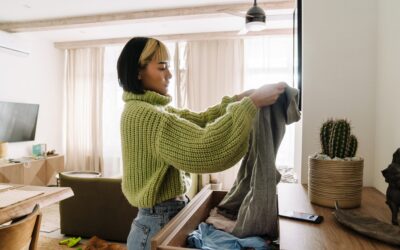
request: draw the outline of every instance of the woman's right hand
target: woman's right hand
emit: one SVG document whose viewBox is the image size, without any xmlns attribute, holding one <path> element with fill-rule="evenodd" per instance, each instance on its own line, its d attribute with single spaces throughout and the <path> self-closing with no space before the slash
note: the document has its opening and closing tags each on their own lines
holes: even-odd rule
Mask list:
<svg viewBox="0 0 400 250">
<path fill-rule="evenodd" d="M 249 97 L 258 108 L 271 105 L 275 103 L 281 93 L 283 93 L 285 89 L 288 85 L 284 82 L 280 82 L 276 84 L 267 84 L 262 86 L 254 91 Z"/>
</svg>

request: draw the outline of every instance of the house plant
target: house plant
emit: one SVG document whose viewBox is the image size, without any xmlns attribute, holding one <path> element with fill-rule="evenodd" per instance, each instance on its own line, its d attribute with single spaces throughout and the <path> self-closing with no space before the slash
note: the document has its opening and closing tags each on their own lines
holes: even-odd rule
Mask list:
<svg viewBox="0 0 400 250">
<path fill-rule="evenodd" d="M 322 152 L 309 157 L 309 167 L 308 176 L 309 180 L 308 191 L 310 201 L 315 204 L 334 208 L 336 200 L 341 208 L 350 208 L 359 207 L 361 203 L 361 199 L 363 176 L 363 159 L 355 156 L 358 144 L 357 139 L 351 132 L 351 128 L 349 122 L 344 119 L 338 119 L 336 120 L 330 119 L 322 124 L 320 131 L 320 137 Z"/>
</svg>

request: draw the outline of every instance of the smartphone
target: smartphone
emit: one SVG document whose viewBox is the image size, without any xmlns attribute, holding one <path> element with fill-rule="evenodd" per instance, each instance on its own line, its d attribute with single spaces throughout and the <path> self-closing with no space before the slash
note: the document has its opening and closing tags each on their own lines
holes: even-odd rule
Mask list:
<svg viewBox="0 0 400 250">
<path fill-rule="evenodd" d="M 323 216 L 312 214 L 302 212 L 292 211 L 279 211 L 279 216 L 285 218 L 308 222 L 318 224 L 322 222 L 323 220 Z"/>
</svg>

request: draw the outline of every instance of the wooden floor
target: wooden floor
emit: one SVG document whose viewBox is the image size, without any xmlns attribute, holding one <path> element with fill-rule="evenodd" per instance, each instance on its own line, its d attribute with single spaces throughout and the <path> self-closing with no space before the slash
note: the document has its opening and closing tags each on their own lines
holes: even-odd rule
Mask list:
<svg viewBox="0 0 400 250">
<path fill-rule="evenodd" d="M 39 240 L 39 246 L 47 245 L 42 250 L 49 249 L 49 250 L 60 249 L 72 249 L 65 246 L 59 246 L 58 243 L 60 240 L 70 238 L 61 234 L 60 227 L 59 203 L 54 204 L 42 209 L 42 218 L 40 235 Z M 84 246 L 88 239 L 82 239 L 81 242 L 80 247 Z M 53 241 L 48 239 L 54 239 Z M 127 245 L 121 244 L 125 246 Z"/>
</svg>

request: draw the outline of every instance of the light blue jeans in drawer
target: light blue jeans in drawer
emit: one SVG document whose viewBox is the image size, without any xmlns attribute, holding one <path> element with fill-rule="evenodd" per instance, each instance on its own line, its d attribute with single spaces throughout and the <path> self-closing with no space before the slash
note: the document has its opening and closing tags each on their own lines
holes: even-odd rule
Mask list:
<svg viewBox="0 0 400 250">
<path fill-rule="evenodd" d="M 138 214 L 132 223 L 130 232 L 128 236 L 127 242 L 128 250 L 151 250 L 151 238 L 155 235 L 187 204 L 187 201 L 183 201 L 169 200 L 156 205 L 152 208 L 139 208 Z"/>
</svg>

